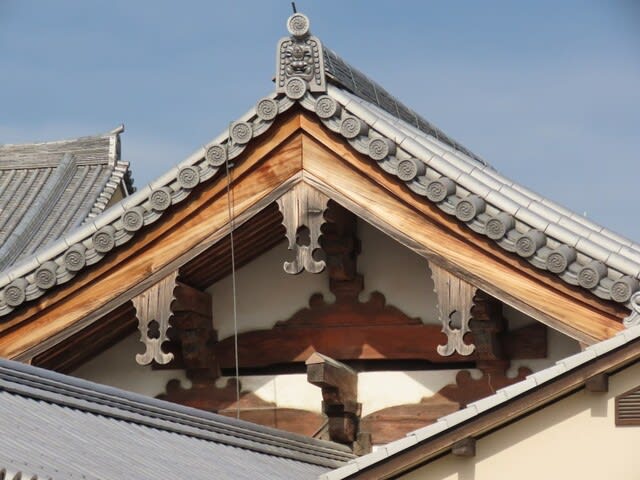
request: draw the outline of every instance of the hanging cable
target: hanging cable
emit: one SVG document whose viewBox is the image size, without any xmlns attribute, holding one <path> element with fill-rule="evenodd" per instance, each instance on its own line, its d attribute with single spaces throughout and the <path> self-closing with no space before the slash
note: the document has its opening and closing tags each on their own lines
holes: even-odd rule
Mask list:
<svg viewBox="0 0 640 480">
<path fill-rule="evenodd" d="M 233 196 L 231 190 L 231 171 L 229 159 L 229 145 L 231 137 L 231 123 L 229 129 L 229 139 L 226 144 L 227 152 L 225 164 L 227 180 L 226 190 L 227 196 L 230 237 L 231 268 L 232 288 L 233 321 L 234 333 L 235 380 L 236 384 L 236 418 L 240 419 L 240 391 L 239 368 L 238 339 L 237 310 L 237 294 L 235 264 L 234 235 L 235 220 L 234 215 Z"/>
</svg>

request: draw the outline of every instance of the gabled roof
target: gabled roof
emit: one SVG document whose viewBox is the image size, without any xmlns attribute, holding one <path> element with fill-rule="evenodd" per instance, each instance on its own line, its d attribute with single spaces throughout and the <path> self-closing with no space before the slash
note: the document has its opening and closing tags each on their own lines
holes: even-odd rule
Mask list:
<svg viewBox="0 0 640 480">
<path fill-rule="evenodd" d="M 128 170 L 128 163 L 120 159 L 120 134 L 125 128 L 119 127 L 106 134 L 52 142 L 14 145 L 10 144 L 0 145 L 0 271 L 5 270 L 49 243 L 53 242 L 101 213 L 110 201 L 121 183 L 129 192 L 132 188 Z"/>
<path fill-rule="evenodd" d="M 52 478 L 57 480 L 79 478 L 102 480 L 132 478 L 139 480 L 163 478 L 242 479 L 270 478 L 287 479 L 312 479 L 354 457 L 346 446 L 317 440 L 154 399 L 58 374 L 31 366 L 0 359 L 0 472 L 22 472 L 22 478 Z"/>
<path fill-rule="evenodd" d="M 640 326 L 635 326 L 617 334 L 611 338 L 590 346 L 581 352 L 561 360 L 554 365 L 530 375 L 524 380 L 498 390 L 495 394 L 472 403 L 465 408 L 440 418 L 437 422 L 409 433 L 405 437 L 380 447 L 376 451 L 353 460 L 342 467 L 320 476 L 318 480 L 339 480 L 352 478 L 391 478 L 452 449 L 455 434 L 465 428 L 464 437 L 475 437 L 514 421 L 532 411 L 554 401 L 583 386 L 588 379 L 596 375 L 609 373 L 637 361 L 640 356 Z M 419 448 L 425 449 L 424 455 L 416 454 L 404 466 L 399 457 Z M 371 469 L 396 459 L 392 472 L 372 472 Z M 514 403 L 517 399 L 522 405 L 507 414 L 502 411 Z M 526 403 L 527 398 L 547 387 L 546 395 L 539 395 L 531 402 Z M 491 412 L 495 420 L 481 423 L 482 418 Z M 568 379 L 565 385 L 554 387 L 561 378 Z M 451 441 L 444 439 L 448 434 Z"/>
<path fill-rule="evenodd" d="M 632 311 L 631 322 L 635 321 L 640 302 L 636 301 L 640 275 L 640 246 L 597 225 L 506 178 L 396 100 L 381 87 L 325 49 L 317 38 L 310 36 L 308 20 L 302 14 L 294 14 L 288 23 L 291 36 L 280 41 L 275 94 L 258 101 L 255 107 L 229 127 L 229 131 L 215 139 L 159 178 L 70 234 L 0 275 L 0 317 L 66 282 L 163 217 L 170 208 L 186 199 L 195 188 L 224 172 L 226 162 L 235 159 L 286 112 L 296 104 L 309 111 L 327 128 L 396 182 L 412 191 L 414 202 L 436 208 L 483 242 L 491 242 L 517 262 L 528 261 L 529 268 L 543 273 L 546 281 L 569 284 L 585 298 L 593 296 L 605 300 L 602 308 L 611 312 Z M 593 341 L 594 336 L 584 335 L 584 341 Z"/>
</svg>

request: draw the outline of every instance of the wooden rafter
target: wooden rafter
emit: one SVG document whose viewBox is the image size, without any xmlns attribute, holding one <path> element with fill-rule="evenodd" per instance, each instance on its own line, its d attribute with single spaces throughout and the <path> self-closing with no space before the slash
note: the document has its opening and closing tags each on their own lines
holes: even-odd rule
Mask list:
<svg viewBox="0 0 640 480">
<path fill-rule="evenodd" d="M 526 262 L 499 249 L 489 240 L 474 234 L 371 164 L 371 160 L 354 151 L 345 141 L 331 133 L 306 114 L 294 110 L 277 121 L 276 125 L 248 148 L 237 160 L 232 182 L 237 227 L 251 218 L 300 181 L 305 182 L 363 218 L 424 257 L 502 301 L 560 331 L 588 344 L 609 337 L 623 328 L 620 320 L 627 314 L 623 307 L 600 301 L 587 293 L 533 268 Z M 226 236 L 229 230 L 225 178 L 219 178 L 199 187 L 187 201 L 177 206 L 123 248 L 118 249 L 108 258 L 36 302 L 17 312 L 0 325 L 0 356 L 28 360 L 78 332 L 136 296 L 170 272 L 184 265 Z"/>
</svg>

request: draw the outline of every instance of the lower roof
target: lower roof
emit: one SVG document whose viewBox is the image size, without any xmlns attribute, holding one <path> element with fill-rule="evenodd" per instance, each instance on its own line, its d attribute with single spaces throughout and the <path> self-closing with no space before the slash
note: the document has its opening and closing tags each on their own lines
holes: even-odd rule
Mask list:
<svg viewBox="0 0 640 480">
<path fill-rule="evenodd" d="M 381 468 L 395 460 L 393 478 L 402 470 L 406 471 L 418 466 L 402 459 L 402 456 L 421 448 L 425 449 L 419 454 L 421 465 L 452 449 L 454 441 L 444 440 L 441 445 L 430 449 L 429 445 L 443 439 L 447 434 L 460 433 L 466 428 L 463 438 L 475 438 L 515 421 L 533 410 L 544 406 L 560 398 L 565 394 L 580 387 L 597 371 L 601 374 L 608 374 L 637 361 L 640 356 L 640 325 L 636 325 L 608 339 L 587 347 L 583 351 L 558 361 L 554 365 L 527 376 L 526 379 L 498 390 L 494 394 L 474 402 L 462 409 L 439 418 L 437 422 L 408 433 L 404 437 L 379 448 L 373 452 L 353 460 L 339 468 L 321 475 L 318 480 L 341 480 L 351 478 L 379 478 Z M 530 394 L 532 399 L 526 408 L 521 408 L 509 412 L 505 409 L 516 400 L 525 400 Z M 476 420 L 495 413 L 497 420 L 484 426 Z M 576 374 L 575 379 L 564 386 L 558 386 L 559 381 L 572 375 Z M 536 392 L 540 392 L 544 387 L 549 387 L 549 392 L 533 397 Z M 614 356 L 625 349 L 629 350 L 618 357 Z M 596 365 L 598 360 L 613 359 Z M 377 473 L 370 471 L 378 467 Z M 588 366 L 594 367 L 588 372 Z M 392 478 L 385 474 L 384 478 Z"/>
<path fill-rule="evenodd" d="M 0 358 L 0 478 L 22 472 L 22 478 L 85 479 L 111 479 L 132 478 L 138 480 L 164 478 L 217 479 L 312 479 L 354 457 L 347 447 L 301 436 L 154 399 L 58 374 Z"/>
</svg>

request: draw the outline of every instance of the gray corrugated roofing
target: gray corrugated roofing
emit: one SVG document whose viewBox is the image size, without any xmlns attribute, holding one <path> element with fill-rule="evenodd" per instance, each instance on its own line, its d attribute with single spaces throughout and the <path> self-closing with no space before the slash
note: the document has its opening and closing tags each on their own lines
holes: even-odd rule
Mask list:
<svg viewBox="0 0 640 480">
<path fill-rule="evenodd" d="M 632 311 L 633 320 L 640 319 L 640 245 L 605 229 L 506 178 L 410 110 L 369 79 L 327 49 L 309 62 L 316 62 L 307 70 L 323 74 L 316 78 L 312 91 L 306 77 L 296 76 L 286 79 L 291 89 L 278 83 L 279 92 L 260 100 L 254 108 L 232 125 L 229 131 L 210 142 L 161 177 L 82 227 L 0 275 L 0 316 L 5 315 L 24 302 L 37 298 L 53 286 L 71 280 L 79 270 L 99 261 L 112 249 L 127 242 L 140 230 L 159 219 L 170 206 L 184 200 L 197 185 L 215 176 L 228 159 L 236 158 L 253 139 L 266 131 L 280 114 L 297 104 L 313 112 L 328 129 L 343 136 L 355 150 L 370 157 L 373 163 L 402 183 L 427 202 L 431 202 L 478 234 L 486 236 L 506 251 L 526 260 L 535 268 L 546 271 L 601 298 L 623 304 Z M 290 39 L 289 44 L 304 42 L 301 50 L 322 47 L 317 38 L 303 36 Z M 308 31 L 308 21 L 298 13 L 294 23 Z M 278 61 L 286 61 L 288 53 L 279 52 Z M 278 64 L 278 76 L 288 70 Z M 320 77 L 325 74 L 329 81 L 324 83 Z"/>
<path fill-rule="evenodd" d="M 640 337 L 640 324 L 617 334 L 613 337 L 588 347 L 581 352 L 561 360 L 551 367 L 544 369 L 530 375 L 524 380 L 501 389 L 494 394 L 472 403 L 465 408 L 440 418 L 437 422 L 408 433 L 405 437 L 380 447 L 376 451 L 353 460 L 342 467 L 321 475 L 318 480 L 342 480 L 358 472 L 374 465 L 385 461 L 395 455 L 426 441 L 471 419 L 501 405 L 514 398 L 527 393 L 542 385 L 551 382 L 555 379 L 635 340 Z"/>
<path fill-rule="evenodd" d="M 297 479 L 314 478 L 354 457 L 345 446 L 312 439 L 137 395 L 6 360 L 0 360 L 0 468 L 12 472 L 20 471 L 27 475 L 58 480 L 83 478 L 103 480 L 129 478 L 138 480 L 163 478 L 218 479 Z"/>
<path fill-rule="evenodd" d="M 0 145 L 0 271 L 9 267 L 44 246 L 76 228 L 89 218 L 93 218 L 104 210 L 121 181 L 127 177 L 128 163 L 120 161 L 119 135 L 122 127 L 106 134 L 62 141 L 16 145 Z"/>
</svg>

